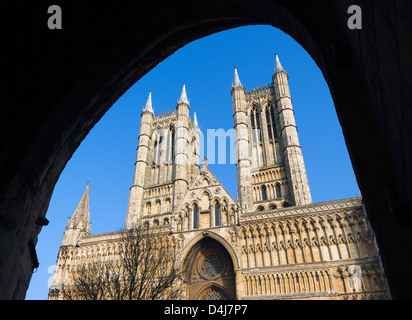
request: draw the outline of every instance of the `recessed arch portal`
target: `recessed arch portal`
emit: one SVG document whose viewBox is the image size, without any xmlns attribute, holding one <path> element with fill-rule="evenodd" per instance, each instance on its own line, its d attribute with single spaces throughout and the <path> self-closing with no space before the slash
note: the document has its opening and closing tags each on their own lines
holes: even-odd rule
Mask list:
<svg viewBox="0 0 412 320">
<path fill-rule="evenodd" d="M 229 253 L 221 243 L 210 237 L 203 237 L 192 246 L 184 259 L 182 271 L 186 286 L 186 299 L 193 300 L 193 299 L 222 300 L 235 299 L 236 295 L 235 276 L 235 271 L 233 262 Z"/>
</svg>

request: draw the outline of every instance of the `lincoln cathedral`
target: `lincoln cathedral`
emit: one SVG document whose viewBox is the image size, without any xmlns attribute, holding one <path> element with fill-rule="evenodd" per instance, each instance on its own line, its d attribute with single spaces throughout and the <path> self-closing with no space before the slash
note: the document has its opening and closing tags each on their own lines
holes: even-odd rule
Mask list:
<svg viewBox="0 0 412 320">
<path fill-rule="evenodd" d="M 237 199 L 233 198 L 208 167 L 207 158 L 201 159 L 199 150 L 200 128 L 195 112 L 192 120 L 189 115 L 190 103 L 184 85 L 175 109 L 158 115 L 154 114 L 151 92 L 142 111 L 134 176 L 130 191 L 125 224 L 125 230 L 142 225 L 174 252 L 176 264 L 182 267 L 182 281 L 183 299 L 195 300 L 200 299 L 300 299 L 349 300 L 390 299 L 373 231 L 369 225 L 361 197 L 317 203 L 312 202 L 302 151 L 299 142 L 288 82 L 289 77 L 277 55 L 271 83 L 247 92 L 243 87 L 236 67 L 231 89 L 235 137 L 237 184 Z M 109 255 L 116 255 L 116 243 L 121 237 L 121 231 L 91 235 L 88 185 L 73 215 L 68 221 L 57 257 L 57 265 L 48 299 L 61 299 L 60 288 L 67 283 L 70 270 L 94 258 L 99 259 Z"/>
</svg>

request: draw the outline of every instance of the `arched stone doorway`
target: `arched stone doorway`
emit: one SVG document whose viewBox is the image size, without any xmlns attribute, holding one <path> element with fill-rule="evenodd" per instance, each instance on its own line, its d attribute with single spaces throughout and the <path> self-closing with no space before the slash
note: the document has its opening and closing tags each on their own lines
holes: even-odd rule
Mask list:
<svg viewBox="0 0 412 320">
<path fill-rule="evenodd" d="M 184 280 L 186 284 L 186 299 L 193 300 L 232 300 L 236 298 L 235 275 L 232 259 L 226 249 L 217 241 L 211 238 L 203 238 L 192 247 L 185 259 L 183 269 Z"/>
</svg>

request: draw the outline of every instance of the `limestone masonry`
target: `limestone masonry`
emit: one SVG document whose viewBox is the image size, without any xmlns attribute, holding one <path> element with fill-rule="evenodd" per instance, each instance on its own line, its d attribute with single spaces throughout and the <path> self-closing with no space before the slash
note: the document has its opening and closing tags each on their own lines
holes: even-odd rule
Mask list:
<svg viewBox="0 0 412 320">
<path fill-rule="evenodd" d="M 190 105 L 184 85 L 175 110 L 159 115 L 154 115 L 151 92 L 142 113 L 134 177 L 130 192 L 125 225 L 125 230 L 140 225 L 147 227 L 164 245 L 174 249 L 177 265 L 184 266 L 183 283 L 184 299 L 390 299 L 373 232 L 368 222 L 361 197 L 313 204 L 301 148 L 299 142 L 287 75 L 277 56 L 272 82 L 248 93 L 243 87 L 236 68 L 231 89 L 235 135 L 238 200 L 233 199 L 208 167 L 206 158 L 199 166 L 199 124 L 195 114 L 193 120 L 189 116 Z M 63 284 L 68 284 L 68 272 L 77 265 L 84 264 L 91 259 L 117 254 L 116 249 L 121 232 L 90 235 L 89 184 L 79 204 L 67 225 L 57 259 L 57 265 L 48 299 L 60 299 L 59 291 Z"/>
</svg>

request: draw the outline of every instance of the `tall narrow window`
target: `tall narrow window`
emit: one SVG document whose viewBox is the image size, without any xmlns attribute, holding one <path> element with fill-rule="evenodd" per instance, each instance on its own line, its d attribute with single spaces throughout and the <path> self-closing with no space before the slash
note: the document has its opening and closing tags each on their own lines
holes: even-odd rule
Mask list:
<svg viewBox="0 0 412 320">
<path fill-rule="evenodd" d="M 268 105 L 266 111 L 267 128 L 268 134 L 269 139 L 273 139 L 277 137 L 277 132 L 275 114 L 275 110 L 273 106 L 272 105 Z"/>
<path fill-rule="evenodd" d="M 256 136 L 254 131 L 256 128 L 255 119 L 254 110 L 252 110 L 251 116 L 251 120 L 252 136 L 252 142 L 254 143 L 258 142 L 256 140 Z"/>
<path fill-rule="evenodd" d="M 258 110 L 256 110 L 256 115 L 255 113 L 256 117 L 256 129 L 260 129 L 261 125 L 260 127 L 260 114 Z"/>
<path fill-rule="evenodd" d="M 267 200 L 267 193 L 266 186 L 262 186 L 261 191 L 262 195 L 262 199 L 263 201 Z"/>
<path fill-rule="evenodd" d="M 256 108 L 258 107 L 254 107 L 252 108 L 250 117 L 251 123 L 252 148 L 252 152 L 253 160 L 254 167 L 259 167 L 263 165 L 262 155 L 260 155 L 260 151 L 259 148 L 261 141 L 261 131 L 260 133 L 261 128 L 260 111 Z"/>
<path fill-rule="evenodd" d="M 157 153 L 157 164 L 163 164 L 161 163 L 165 160 L 161 159 L 161 150 L 163 146 L 162 143 L 163 145 L 163 140 L 164 138 L 162 134 L 159 139 L 159 142 L 157 148 L 158 148 Z"/>
<path fill-rule="evenodd" d="M 266 110 L 266 114 L 267 128 L 268 136 L 269 140 L 271 140 L 273 139 L 273 135 L 271 122 L 270 111 L 270 106 L 268 106 Z"/>
<path fill-rule="evenodd" d="M 171 133 L 170 131 L 166 131 L 166 153 L 165 162 L 166 164 L 170 164 L 171 162 Z"/>
<path fill-rule="evenodd" d="M 217 202 L 216 201 L 215 208 L 215 226 L 219 226 L 220 224 L 220 204 Z"/>
<path fill-rule="evenodd" d="M 280 184 L 276 184 L 276 196 L 277 198 L 281 198 L 282 197 L 281 192 Z"/>
<path fill-rule="evenodd" d="M 195 204 L 193 208 L 193 229 L 197 229 L 198 227 L 198 208 L 196 204 Z"/>
<path fill-rule="evenodd" d="M 154 142 L 153 154 L 152 158 L 153 160 L 153 164 L 157 164 L 157 155 L 158 151 L 157 153 L 158 147 L 158 137 L 156 134 L 156 140 Z"/>
<path fill-rule="evenodd" d="M 273 133 L 274 137 L 277 137 L 276 119 L 275 116 L 275 109 L 272 105 L 270 108 L 271 120 L 273 131 Z"/>
</svg>

